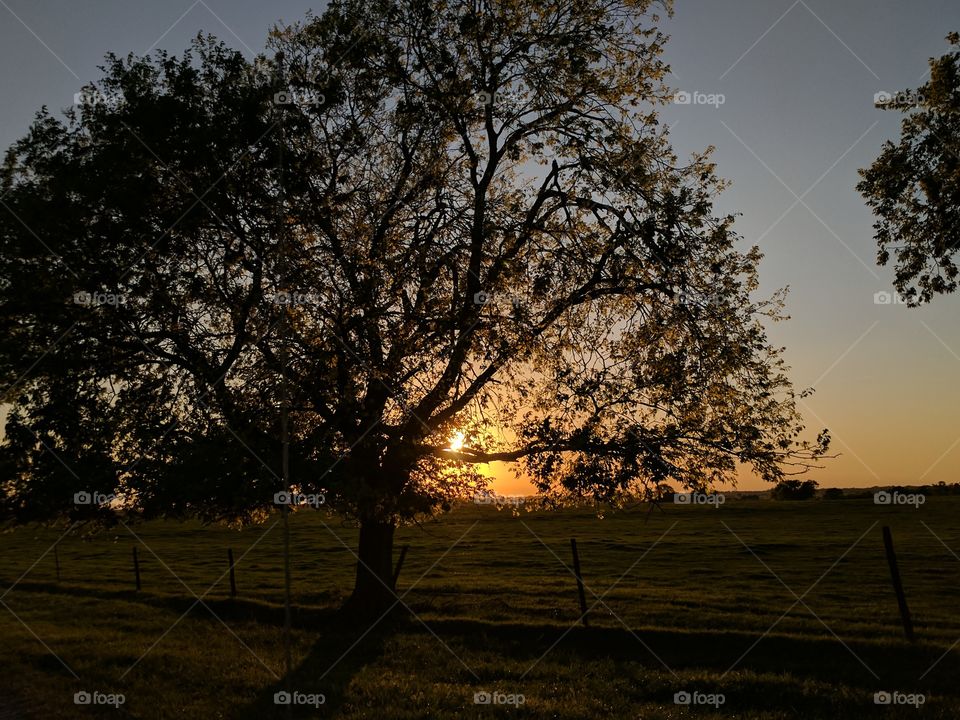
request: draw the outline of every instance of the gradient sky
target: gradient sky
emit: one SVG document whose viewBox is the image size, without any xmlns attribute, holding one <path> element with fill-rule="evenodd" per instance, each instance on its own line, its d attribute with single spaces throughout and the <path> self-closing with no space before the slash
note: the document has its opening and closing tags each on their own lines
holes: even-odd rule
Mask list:
<svg viewBox="0 0 960 720">
<path fill-rule="evenodd" d="M 898 136 L 899 117 L 873 107 L 874 93 L 916 87 L 925 80 L 928 58 L 946 53 L 945 34 L 960 29 L 960 4 L 953 0 L 842 0 L 676 0 L 674 17 L 661 24 L 670 37 L 666 57 L 674 72 L 671 83 L 677 90 L 724 95 L 723 105 L 673 105 L 662 112 L 681 156 L 713 144 L 719 173 L 734 184 L 718 201 L 719 211 L 741 213 L 737 228 L 747 244 L 759 244 L 766 255 L 760 271 L 765 293 L 789 284 L 789 321 L 770 328 L 774 342 L 785 346 L 795 385 L 817 390 L 802 406 L 812 432 L 829 426 L 839 457 L 809 476 L 828 487 L 960 481 L 960 329 L 960 295 L 944 297 L 921 309 L 875 304 L 874 293 L 891 289 L 892 270 L 876 267 L 871 214 L 855 190 L 858 168 L 869 165 L 885 139 Z M 211 32 L 249 56 L 260 50 L 272 24 L 300 20 L 310 8 L 322 10 L 323 4 L 289 0 L 46 0 L 0 0 L 0 145 L 4 148 L 23 134 L 38 107 L 65 108 L 84 82 L 100 77 L 96 67 L 106 51 L 143 53 L 158 46 L 179 53 L 199 31 Z M 761 488 L 761 482 L 744 476 L 740 488 Z M 523 487 L 503 481 L 501 492 L 519 492 Z"/>
</svg>

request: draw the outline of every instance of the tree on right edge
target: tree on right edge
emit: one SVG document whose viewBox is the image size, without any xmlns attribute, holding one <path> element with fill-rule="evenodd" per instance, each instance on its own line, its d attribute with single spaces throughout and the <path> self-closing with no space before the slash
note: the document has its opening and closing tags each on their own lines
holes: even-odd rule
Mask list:
<svg viewBox="0 0 960 720">
<path fill-rule="evenodd" d="M 930 61 L 930 78 L 921 88 L 901 92 L 894 96 L 884 93 L 878 94 L 877 106 L 904 114 L 899 143 L 886 142 L 881 153 L 869 168 L 860 170 L 862 179 L 857 188 L 878 218 L 874 225 L 879 265 L 886 265 L 892 255 L 895 260 L 895 289 L 912 305 L 929 302 L 934 295 L 952 293 L 957 287 L 956 253 L 960 248 L 960 34 L 952 32 L 946 38 L 954 50 Z"/>
</svg>

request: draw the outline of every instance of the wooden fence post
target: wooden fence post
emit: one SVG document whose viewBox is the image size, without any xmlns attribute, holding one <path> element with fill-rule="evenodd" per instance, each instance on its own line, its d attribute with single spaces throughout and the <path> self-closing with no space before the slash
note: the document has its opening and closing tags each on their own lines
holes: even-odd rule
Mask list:
<svg viewBox="0 0 960 720">
<path fill-rule="evenodd" d="M 580 608 L 581 608 L 581 620 L 584 627 L 588 627 L 587 608 L 579 556 L 575 539 L 571 538 L 570 542 L 572 551 L 574 567 L 577 582 Z"/>
<path fill-rule="evenodd" d="M 915 642 L 915 638 L 911 619 L 899 572 L 890 529 L 888 526 L 883 526 L 882 531 L 887 560 L 893 585 L 896 595 L 902 622 L 906 638 L 911 643 Z"/>
<path fill-rule="evenodd" d="M 133 546 L 132 552 L 135 576 L 136 586 L 136 590 L 139 591 L 141 590 L 141 581 L 140 568 L 138 554 L 138 550 L 136 546 Z"/>
<path fill-rule="evenodd" d="M 394 571 L 393 578 L 393 586 L 395 590 L 397 583 L 409 546 L 408 545 L 403 545 Z"/>
<path fill-rule="evenodd" d="M 228 553 L 229 572 L 230 594 L 230 598 L 235 598 L 237 594 L 235 576 L 235 566 L 232 548 L 228 548 L 227 555 Z"/>
</svg>

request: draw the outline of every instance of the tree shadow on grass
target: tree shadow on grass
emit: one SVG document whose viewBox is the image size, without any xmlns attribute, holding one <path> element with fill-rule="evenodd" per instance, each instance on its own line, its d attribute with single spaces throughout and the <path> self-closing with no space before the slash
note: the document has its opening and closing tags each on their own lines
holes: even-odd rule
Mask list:
<svg viewBox="0 0 960 720">
<path fill-rule="evenodd" d="M 587 666 L 599 660 L 639 664 L 659 672 L 676 691 L 691 689 L 690 677 L 706 678 L 705 692 L 733 692 L 733 701 L 724 711 L 777 709 L 799 711 L 798 717 L 837 717 L 838 707 L 843 707 L 843 717 L 875 717 L 879 709 L 872 700 L 875 692 L 897 690 L 904 693 L 923 693 L 941 708 L 926 706 L 924 717 L 960 717 L 960 688 L 955 681 L 960 671 L 960 655 L 940 645 L 895 641 L 839 639 L 825 629 L 821 635 L 761 634 L 736 630 L 668 629 L 568 626 L 561 628 L 540 625 L 479 622 L 469 619 L 431 620 L 430 627 L 442 637 L 471 653 L 495 649 L 503 656 L 527 664 L 529 681 L 536 682 L 536 669 L 545 653 L 567 666 Z M 817 694 L 829 686 L 836 688 L 843 697 Z M 886 717 L 899 716 L 899 711 L 916 714 L 916 708 L 907 706 Z M 660 699 L 668 703 L 673 699 L 666 694 Z"/>
<path fill-rule="evenodd" d="M 658 688 L 637 688 L 633 703 L 672 703 L 672 694 L 685 689 L 727 693 L 728 702 L 722 712 L 739 713 L 780 712 L 769 717 L 875 717 L 879 709 L 888 717 L 916 717 L 915 707 L 877 708 L 872 695 L 883 690 L 925 694 L 929 699 L 922 716 L 954 718 L 960 705 L 960 689 L 954 680 L 960 671 L 960 657 L 940 646 L 894 642 L 839 641 L 825 630 L 823 636 L 766 635 L 738 631 L 664 630 L 614 628 L 484 622 L 465 619 L 428 619 L 426 628 L 402 610 L 398 616 L 384 621 L 368 632 L 369 625 L 347 627 L 332 617 L 320 640 L 293 673 L 288 686 L 327 694 L 322 716 L 333 718 L 347 701 L 350 682 L 361 668 L 379 663 L 388 642 L 398 634 L 423 636 L 424 642 L 437 642 L 432 633 L 464 655 L 465 661 L 494 652 L 516 667 L 530 668 L 529 674 L 514 670 L 505 678 L 482 677 L 475 690 L 503 681 L 532 694 L 571 678 L 569 668 L 586 667 L 599 661 L 639 665 L 655 672 L 660 679 Z M 258 700 L 235 716 L 246 719 L 282 718 L 284 710 L 273 705 L 273 694 L 288 684 L 284 681 L 266 689 Z M 313 708 L 297 708 L 292 717 L 317 717 Z M 555 665 L 539 664 L 546 653 Z M 551 676 L 555 672 L 569 673 L 560 678 Z M 556 671 L 556 663 L 566 670 Z"/>
<path fill-rule="evenodd" d="M 320 637 L 289 677 L 263 688 L 254 702 L 238 709 L 231 717 L 261 720 L 286 717 L 285 708 L 274 703 L 274 694 L 289 687 L 306 694 L 323 692 L 327 701 L 319 712 L 313 707 L 294 707 L 293 717 L 334 717 L 349 698 L 349 685 L 360 670 L 380 664 L 389 643 L 398 633 L 433 644 L 432 632 L 463 655 L 465 660 L 494 653 L 521 670 L 513 673 L 512 686 L 533 688 L 572 677 L 550 677 L 562 673 L 556 667 L 578 667 L 601 661 L 645 667 L 661 678 L 661 688 L 638 688 L 635 702 L 672 702 L 666 690 L 681 691 L 696 677 L 731 697 L 725 710 L 798 712 L 798 717 L 856 717 L 876 715 L 878 708 L 872 704 L 873 693 L 883 690 L 927 694 L 923 717 L 960 717 L 960 689 L 954 680 L 960 673 L 960 656 L 943 644 L 919 643 L 912 645 L 896 640 L 838 639 L 825 629 L 820 635 L 798 635 L 775 632 L 762 636 L 756 632 L 694 628 L 628 628 L 604 626 L 583 627 L 549 621 L 532 623 L 486 621 L 468 618 L 427 618 L 427 628 L 401 608 L 371 628 L 371 621 L 358 621 L 329 607 L 293 607 L 293 627 L 316 632 Z M 213 622 L 218 620 L 191 596 L 138 594 L 130 591 L 23 582 L 19 589 L 136 602 L 181 613 L 196 604 L 193 616 Z M 254 600 L 207 598 L 204 602 L 224 622 L 252 622 L 277 629 L 278 634 L 284 623 L 283 606 Z M 897 717 L 903 708 L 885 709 L 887 717 Z"/>
<path fill-rule="evenodd" d="M 291 718 L 334 717 L 347 698 L 347 690 L 356 674 L 368 665 L 375 665 L 384 655 L 387 644 L 397 632 L 409 626 L 402 616 L 403 608 L 395 608 L 383 618 L 358 618 L 342 611 L 332 612 L 322 620 L 316 617 L 311 629 L 321 631 L 321 638 L 287 677 L 263 689 L 256 701 L 231 716 L 239 720 L 268 720 L 286 718 L 287 708 L 276 703 L 275 694 L 289 690 L 299 692 L 302 700 L 309 700 L 305 696 L 320 694 L 324 696 L 323 704 L 318 708 L 307 703 L 294 704 L 291 709 Z"/>
</svg>

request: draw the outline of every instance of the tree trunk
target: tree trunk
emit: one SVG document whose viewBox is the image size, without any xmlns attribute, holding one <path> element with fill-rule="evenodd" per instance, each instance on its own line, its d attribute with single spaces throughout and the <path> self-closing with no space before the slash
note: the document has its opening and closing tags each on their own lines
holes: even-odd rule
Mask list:
<svg viewBox="0 0 960 720">
<path fill-rule="evenodd" d="M 395 526 L 393 521 L 372 520 L 361 520 L 360 528 L 355 587 L 351 596 L 344 607 L 357 615 L 379 617 L 396 603 L 393 581 L 393 543 Z"/>
</svg>

